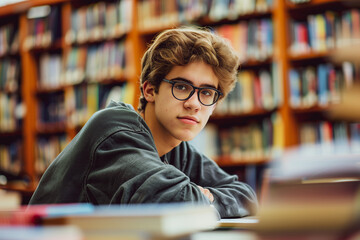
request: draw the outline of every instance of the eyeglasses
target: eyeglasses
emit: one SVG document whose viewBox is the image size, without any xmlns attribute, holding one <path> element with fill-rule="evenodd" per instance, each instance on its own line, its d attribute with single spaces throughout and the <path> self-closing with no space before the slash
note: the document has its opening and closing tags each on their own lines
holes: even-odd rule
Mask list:
<svg viewBox="0 0 360 240">
<path fill-rule="evenodd" d="M 182 81 L 175 81 L 169 80 L 164 78 L 163 81 L 172 84 L 172 95 L 178 100 L 183 101 L 187 100 L 192 97 L 192 96 L 195 92 L 196 88 L 198 91 L 197 93 L 200 103 L 206 106 L 210 106 L 216 103 L 219 99 L 221 95 L 223 95 L 220 91 L 214 88 L 208 87 L 196 87 L 189 83 Z"/>
</svg>

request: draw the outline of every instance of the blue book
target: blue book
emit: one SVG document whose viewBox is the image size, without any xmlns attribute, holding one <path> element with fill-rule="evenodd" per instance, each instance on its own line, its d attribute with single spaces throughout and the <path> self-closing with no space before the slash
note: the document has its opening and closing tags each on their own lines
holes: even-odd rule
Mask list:
<svg viewBox="0 0 360 240">
<path fill-rule="evenodd" d="M 318 97 L 319 105 L 327 105 L 328 103 L 328 91 L 329 93 L 328 86 L 328 66 L 325 64 L 320 64 L 317 69 L 318 85 Z"/>
<path fill-rule="evenodd" d="M 297 70 L 293 69 L 290 69 L 289 73 L 290 89 L 290 105 L 293 107 L 299 107 L 301 104 L 301 91 L 300 93 L 301 87 L 301 81 L 300 76 Z"/>
<path fill-rule="evenodd" d="M 307 20 L 308 22 L 308 36 L 310 48 L 313 50 L 315 50 L 316 46 L 315 45 L 316 39 L 315 41 L 316 36 L 315 23 L 315 16 L 313 15 L 309 15 Z"/>
</svg>

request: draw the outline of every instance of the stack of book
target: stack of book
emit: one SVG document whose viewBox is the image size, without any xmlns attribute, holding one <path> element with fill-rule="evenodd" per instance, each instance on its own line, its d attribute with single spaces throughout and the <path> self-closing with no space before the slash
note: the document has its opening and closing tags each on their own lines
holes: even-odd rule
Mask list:
<svg viewBox="0 0 360 240">
<path fill-rule="evenodd" d="M 360 203 L 359 199 L 360 195 L 360 168 L 359 155 L 355 154 L 331 155 L 321 156 L 318 154 L 311 154 L 299 148 L 297 148 L 286 151 L 282 158 L 274 161 L 270 171 L 268 188 L 265 195 L 259 213 L 259 223 L 256 229 L 263 234 L 296 234 L 300 233 L 321 236 L 327 235 L 333 238 L 322 238 L 324 239 L 343 239 L 344 234 L 351 234 L 359 230 Z M 319 147 L 317 152 L 322 151 Z"/>
<path fill-rule="evenodd" d="M 16 210 L 2 211 L 0 215 L 0 225 L 10 226 L 13 228 L 22 226 L 28 228 L 33 227 L 42 228 L 43 230 L 63 227 L 67 227 L 68 232 L 73 231 L 75 237 L 76 230 L 70 228 L 76 228 L 87 239 L 149 239 L 160 238 L 164 239 L 185 236 L 195 232 L 215 229 L 218 224 L 218 214 L 213 206 L 207 205 L 196 205 L 185 203 L 147 204 L 95 206 L 89 204 L 81 203 L 79 204 L 36 205 L 27 207 L 21 207 Z M 0 228 L 0 233 L 9 229 Z M 16 230 L 12 233 L 16 237 Z"/>
</svg>

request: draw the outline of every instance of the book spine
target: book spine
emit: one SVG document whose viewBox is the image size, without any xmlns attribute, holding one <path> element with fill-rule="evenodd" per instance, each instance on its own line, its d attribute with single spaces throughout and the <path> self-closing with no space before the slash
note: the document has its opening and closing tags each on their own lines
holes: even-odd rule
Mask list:
<svg viewBox="0 0 360 240">
<path fill-rule="evenodd" d="M 53 135 L 48 137 L 46 136 L 42 137 L 38 137 L 36 142 L 35 161 L 35 171 L 37 175 L 37 176 L 41 176 L 43 173 L 52 162 L 57 156 L 65 147 L 68 141 L 68 140 L 65 134 L 61 134 L 59 135 Z"/>
<path fill-rule="evenodd" d="M 351 130 L 348 134 L 348 125 L 342 122 L 318 121 L 314 122 L 312 121 L 301 124 L 300 129 L 300 148 L 305 152 L 311 153 L 315 153 L 314 150 L 319 154 L 323 155 L 344 154 L 351 154 L 354 150 L 352 143 L 349 139 L 351 139 Z M 354 131 L 354 136 L 357 134 L 356 129 Z M 317 151 L 321 148 L 321 152 Z M 356 143 L 353 144 L 356 145 Z"/>
<path fill-rule="evenodd" d="M 22 159 L 23 159 L 22 153 L 23 147 L 22 143 L 20 140 L 16 140 L 10 142 L 6 144 L 0 144 L 0 171 L 4 171 L 15 175 L 19 175 L 21 172 L 23 167 L 23 163 Z"/>
<path fill-rule="evenodd" d="M 190 142 L 193 145 L 199 150 L 205 153 L 209 157 L 213 158 L 220 164 L 230 163 L 234 164 L 249 163 L 255 163 L 258 161 L 263 161 L 272 157 L 274 153 L 274 145 L 275 140 L 274 131 L 274 122 L 269 118 L 262 119 L 263 120 L 248 124 L 229 127 L 218 127 L 210 123 L 209 127 L 205 127 L 201 133 Z"/>
<path fill-rule="evenodd" d="M 274 88 L 275 80 L 273 82 L 271 70 L 263 69 L 258 71 L 246 70 L 240 71 L 238 74 L 238 80 L 235 84 L 234 88 L 229 94 L 227 98 L 216 107 L 215 113 L 220 115 L 227 114 L 237 114 L 248 113 L 260 109 L 267 111 L 269 111 L 275 108 L 277 103 L 276 100 Z"/>
</svg>

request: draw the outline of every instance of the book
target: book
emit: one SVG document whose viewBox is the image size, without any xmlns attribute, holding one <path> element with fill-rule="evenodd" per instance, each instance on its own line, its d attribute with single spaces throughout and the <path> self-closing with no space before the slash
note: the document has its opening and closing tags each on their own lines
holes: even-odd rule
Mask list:
<svg viewBox="0 0 360 240">
<path fill-rule="evenodd" d="M 332 105 L 330 109 L 330 114 L 332 118 L 337 119 L 348 120 L 356 122 L 360 120 L 359 104 L 356 103 L 359 101 L 360 85 L 357 78 L 356 70 L 355 66 L 359 65 L 360 61 L 358 57 L 360 53 L 360 43 L 354 43 L 344 47 L 340 47 L 332 52 L 331 57 L 332 61 L 342 64 L 344 75 L 344 88 L 340 91 L 341 99 L 340 103 Z M 360 39 L 356 39 L 359 41 Z"/>
<path fill-rule="evenodd" d="M 273 109 L 275 106 L 273 90 L 274 87 L 272 82 L 272 78 L 270 72 L 266 70 L 260 70 L 259 74 L 259 78 L 261 87 L 261 95 L 258 97 L 261 98 L 263 108 L 269 110 Z"/>
<path fill-rule="evenodd" d="M 78 228 L 71 226 L 61 226 L 49 227 L 43 228 L 45 227 L 31 226 L 0 226 L 0 239 L 3 240 L 60 240 L 64 239 L 69 240 L 84 240 L 84 237 L 82 233 Z M 101 237 L 97 239 L 102 239 Z"/>
<path fill-rule="evenodd" d="M 231 240 L 235 239 L 248 240 L 258 240 L 259 238 L 257 234 L 256 236 L 256 233 L 249 231 L 213 231 L 209 232 L 199 232 L 191 235 L 190 240 L 220 240 L 218 239 L 225 240 Z"/>
<path fill-rule="evenodd" d="M 13 140 L 6 144 L 0 144 L 0 180 L 1 184 L 13 184 L 23 182 L 20 175 L 23 164 L 22 160 L 23 154 L 22 155 L 23 145 L 20 140 Z"/>
<path fill-rule="evenodd" d="M 289 76 L 290 94 L 290 105 L 293 107 L 299 107 L 301 104 L 301 81 L 299 72 L 295 69 L 290 69 L 289 72 Z"/>
<path fill-rule="evenodd" d="M 327 105 L 329 100 L 328 97 L 329 97 L 328 86 L 328 80 L 329 64 L 320 64 L 317 69 L 318 87 L 318 104 L 321 106 Z"/>
<path fill-rule="evenodd" d="M 317 102 L 317 88 L 316 69 L 311 66 L 307 66 L 302 73 L 303 76 L 302 81 L 302 91 L 303 95 L 302 104 L 305 106 L 312 106 L 316 104 Z"/>
<path fill-rule="evenodd" d="M 33 205 L 25 206 L 27 205 L 22 205 L 14 209 L 0 211 L 0 225 L 15 226 L 36 226 L 41 224 L 41 219 L 48 216 L 57 217 L 72 214 L 79 214 L 92 213 L 94 210 L 94 205 L 87 203 L 68 203 L 66 204 L 47 204 Z"/>
<path fill-rule="evenodd" d="M 19 207 L 21 203 L 21 194 L 18 192 L 12 191 L 8 191 L 0 189 L 0 211 L 7 210 L 15 209 Z M 4 175 L 0 175 L 0 177 L 4 177 L 2 176 Z M 1 171 L 0 173 L 1 174 Z"/>
<path fill-rule="evenodd" d="M 259 222 L 259 220 L 257 216 L 247 216 L 249 217 L 235 218 L 226 218 L 219 220 L 219 228 L 232 228 L 243 229 L 247 230 L 256 228 L 256 226 Z"/>
<path fill-rule="evenodd" d="M 270 171 L 269 180 L 267 193 L 264 197 L 258 213 L 259 223 L 256 227 L 257 231 L 265 233 L 306 233 L 311 232 L 330 233 L 341 236 L 345 232 L 350 233 L 354 230 L 358 230 L 360 225 L 359 199 L 360 195 L 360 175 L 359 154 L 345 154 L 341 153 L 335 154 L 327 153 L 329 154 L 318 155 L 321 150 L 321 146 L 314 146 L 318 150 L 310 153 L 299 148 L 290 149 L 285 152 L 282 157 L 273 162 Z"/>
<path fill-rule="evenodd" d="M 141 232 L 149 234 L 153 236 L 166 237 L 173 237 L 185 235 L 199 231 L 214 229 L 218 224 L 218 215 L 214 207 L 207 205 L 197 205 L 186 203 L 168 203 L 164 204 L 139 204 L 121 205 L 99 206 L 94 209 L 94 211 L 88 214 L 69 214 L 65 216 L 55 217 L 50 216 L 42 219 L 43 226 L 64 225 L 73 225 L 78 227 L 85 233 L 91 231 L 112 231 Z"/>
</svg>

